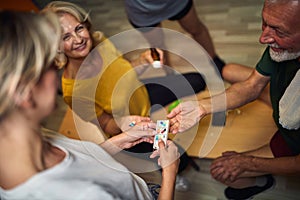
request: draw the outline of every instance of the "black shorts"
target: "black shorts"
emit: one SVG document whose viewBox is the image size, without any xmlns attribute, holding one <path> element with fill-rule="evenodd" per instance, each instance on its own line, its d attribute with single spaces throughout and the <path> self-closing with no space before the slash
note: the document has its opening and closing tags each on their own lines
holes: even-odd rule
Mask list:
<svg viewBox="0 0 300 200">
<path fill-rule="evenodd" d="M 180 20 L 182 18 L 189 12 L 193 5 L 193 0 L 189 0 L 187 4 L 180 12 L 173 16 L 168 19 L 169 20 L 173 21 L 178 20 Z M 151 27 L 157 27 L 160 23 L 160 22 L 158 23 L 145 26 L 141 27 L 141 26 L 136 25 L 129 20 L 129 21 L 134 28 L 138 28 Z"/>
</svg>

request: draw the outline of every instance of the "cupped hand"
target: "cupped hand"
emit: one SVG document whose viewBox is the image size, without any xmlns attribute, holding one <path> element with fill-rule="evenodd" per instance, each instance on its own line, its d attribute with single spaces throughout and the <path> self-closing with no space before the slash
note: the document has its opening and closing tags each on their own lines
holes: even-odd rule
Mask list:
<svg viewBox="0 0 300 200">
<path fill-rule="evenodd" d="M 145 131 L 149 129 L 155 129 L 155 125 L 149 117 L 144 117 L 136 115 L 128 115 L 130 116 L 126 116 L 122 117 L 117 121 L 122 131 L 125 132 L 129 130 L 134 130 L 139 131 L 137 130 Z"/>
<path fill-rule="evenodd" d="M 132 147 L 142 142 L 154 143 L 153 142 L 154 136 L 156 133 L 156 131 L 152 129 L 143 130 L 134 130 L 134 128 L 113 137 L 110 139 L 113 139 L 114 143 L 117 145 L 122 149 L 127 149 Z"/>
</svg>

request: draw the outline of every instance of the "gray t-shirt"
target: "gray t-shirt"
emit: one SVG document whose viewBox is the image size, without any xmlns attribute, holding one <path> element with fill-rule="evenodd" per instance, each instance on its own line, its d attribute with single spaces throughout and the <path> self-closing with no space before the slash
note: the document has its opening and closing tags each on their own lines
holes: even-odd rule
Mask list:
<svg viewBox="0 0 300 200">
<path fill-rule="evenodd" d="M 10 190 L 3 190 L 0 186 L 0 192 L 1 200 L 8 199 L 28 199 L 33 200 L 37 199 L 42 200 L 47 199 L 51 200 L 86 199 L 92 200 L 93 199 L 105 200 L 116 199 L 152 199 L 152 197 L 145 182 L 141 178 L 130 172 L 122 165 L 116 161 L 104 150 L 94 143 L 68 139 L 56 136 L 47 136 L 46 138 L 52 144 L 65 151 L 66 156 L 62 162 L 53 167 L 39 173 L 29 179 L 25 182 Z M 22 167 L 21 162 L 19 167 Z"/>
<path fill-rule="evenodd" d="M 146 27 L 155 24 L 159 23 L 164 20 L 166 20 L 172 17 L 177 14 L 184 9 L 188 2 L 188 0 L 125 0 L 125 9 L 129 20 L 136 25 L 140 27 Z"/>
</svg>

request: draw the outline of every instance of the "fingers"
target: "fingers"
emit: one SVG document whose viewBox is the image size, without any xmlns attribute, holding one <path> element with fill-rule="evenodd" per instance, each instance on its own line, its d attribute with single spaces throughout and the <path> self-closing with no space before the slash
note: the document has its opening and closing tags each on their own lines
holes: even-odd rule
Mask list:
<svg viewBox="0 0 300 200">
<path fill-rule="evenodd" d="M 151 122 L 140 122 L 138 123 L 133 126 L 132 127 L 130 130 L 141 131 L 151 131 L 155 130 L 156 126 L 155 123 Z"/>
<path fill-rule="evenodd" d="M 177 116 L 175 115 L 178 115 L 180 113 L 181 109 L 181 104 L 180 104 L 173 109 L 172 110 L 167 116 L 167 118 L 171 119 L 175 117 Z"/>
<path fill-rule="evenodd" d="M 223 183 L 231 183 L 235 181 L 236 179 L 236 174 L 232 172 L 227 171 L 223 168 L 221 167 L 219 168 L 215 168 L 210 171 L 211 174 L 213 178 Z"/>
<path fill-rule="evenodd" d="M 136 140 L 141 138 L 146 141 L 152 143 L 153 141 L 154 136 L 156 133 L 156 131 L 151 129 L 143 130 L 133 130 L 133 128 L 131 129 L 126 132 L 128 136 L 132 137 L 132 139 L 130 140 L 136 139 Z"/>
<path fill-rule="evenodd" d="M 159 149 L 160 155 L 165 154 L 170 156 L 170 159 L 173 159 L 174 162 L 174 159 L 178 159 L 180 156 L 180 152 L 179 154 L 177 146 L 171 141 L 171 140 L 167 140 L 167 142 L 166 146 L 162 140 L 160 144 L 159 142 Z"/>
<path fill-rule="evenodd" d="M 176 134 L 179 130 L 180 124 L 177 118 L 178 118 L 177 115 L 176 117 L 169 119 L 170 123 L 170 131 L 171 133 Z"/>
<path fill-rule="evenodd" d="M 173 134 L 175 134 L 179 132 L 180 124 L 178 121 L 174 123 L 172 123 L 174 124 L 170 126 L 170 132 Z"/>
<path fill-rule="evenodd" d="M 150 156 L 150 158 L 154 158 L 160 155 L 160 150 L 164 148 L 165 148 L 165 143 L 161 140 L 159 140 L 158 143 L 159 149 L 158 149 L 154 151 L 153 152 Z"/>
<path fill-rule="evenodd" d="M 154 150 L 150 156 L 150 158 L 154 158 L 158 156 L 159 156 L 159 152 L 160 151 L 156 150 L 155 151 Z"/>
<path fill-rule="evenodd" d="M 156 128 L 156 123 L 152 122 L 149 122 L 148 124 L 148 128 L 155 130 Z"/>
<path fill-rule="evenodd" d="M 137 117 L 136 121 L 139 122 L 150 122 L 153 121 L 149 118 L 151 117 L 145 117 L 137 116 Z"/>
<path fill-rule="evenodd" d="M 144 61 L 145 59 L 145 62 L 149 63 L 153 63 L 154 61 L 153 57 L 151 55 L 151 51 L 149 50 L 147 50 L 140 55 L 140 56 Z M 164 56 L 164 52 L 161 50 L 157 48 L 156 49 L 159 54 L 159 58 L 161 62 L 161 64 L 163 64 Z"/>
<path fill-rule="evenodd" d="M 164 60 L 164 52 L 160 49 L 156 48 L 157 52 L 159 53 L 160 61 L 162 62 Z M 162 64 L 163 64 L 164 63 L 162 63 Z"/>
<path fill-rule="evenodd" d="M 223 156 L 230 156 L 238 153 L 234 151 L 225 151 L 227 152 L 223 152 L 222 155 Z"/>
<path fill-rule="evenodd" d="M 165 143 L 161 140 L 160 139 L 158 143 L 159 149 L 161 149 L 165 148 L 166 144 L 165 146 Z"/>
</svg>

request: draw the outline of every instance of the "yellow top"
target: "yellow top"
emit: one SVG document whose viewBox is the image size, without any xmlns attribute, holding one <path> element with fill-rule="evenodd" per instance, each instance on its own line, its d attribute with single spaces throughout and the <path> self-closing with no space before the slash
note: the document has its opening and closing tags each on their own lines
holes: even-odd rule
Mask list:
<svg viewBox="0 0 300 200">
<path fill-rule="evenodd" d="M 138 79 L 136 72 L 128 61 L 122 57 L 113 44 L 109 40 L 102 36 L 102 41 L 90 54 L 85 60 L 78 71 L 76 79 L 67 79 L 62 76 L 62 87 L 64 100 L 83 120 L 90 121 L 100 116 L 104 112 L 118 116 L 129 115 L 135 115 L 148 116 L 150 109 L 150 100 L 145 86 Z"/>
</svg>

